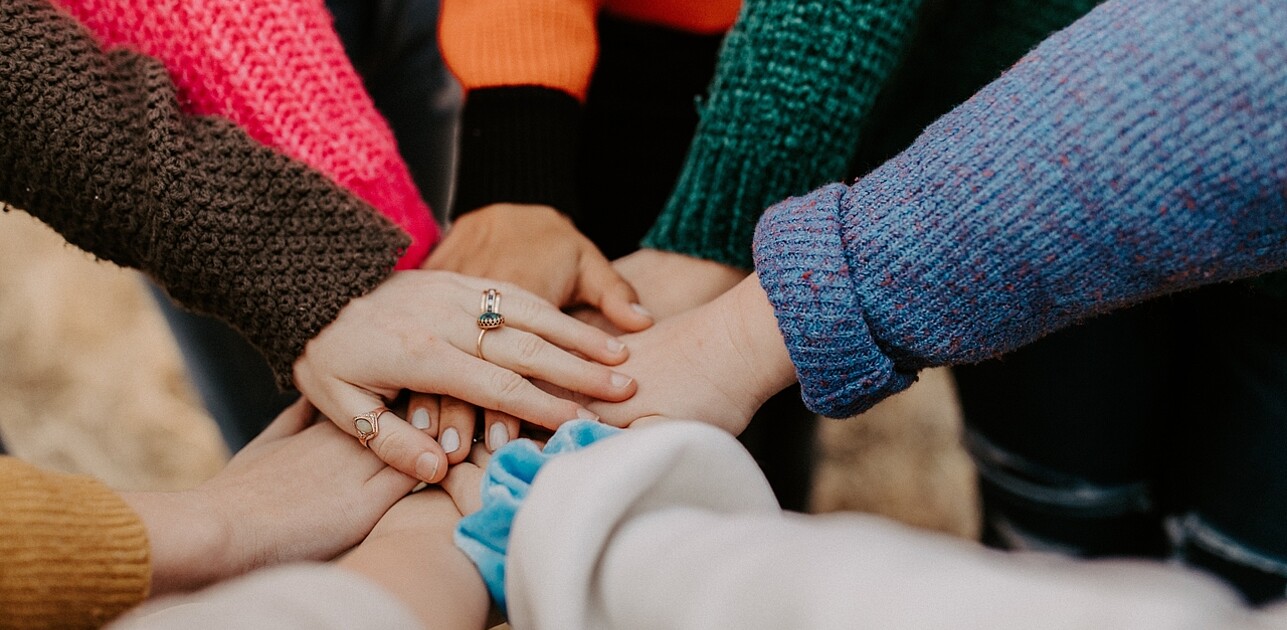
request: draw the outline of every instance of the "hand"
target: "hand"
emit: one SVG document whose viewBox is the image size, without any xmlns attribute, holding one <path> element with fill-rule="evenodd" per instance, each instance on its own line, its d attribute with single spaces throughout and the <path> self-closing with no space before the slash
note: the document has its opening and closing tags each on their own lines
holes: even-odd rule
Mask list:
<svg viewBox="0 0 1287 630">
<path fill-rule="evenodd" d="M 476 420 L 479 409 L 473 405 L 452 396 L 412 393 L 408 403 L 408 415 L 413 426 L 436 438 L 447 457 L 448 464 L 453 466 L 465 460 L 473 452 Z M 482 409 L 485 428 L 482 441 L 486 450 L 493 452 L 519 436 L 521 425 L 520 419 L 507 413 L 491 409 Z M 584 405 L 594 399 L 544 382 L 534 379 L 533 384 L 547 393 L 562 399 Z"/>
<path fill-rule="evenodd" d="M 652 318 L 637 303 L 636 295 L 592 242 L 579 232 L 568 218 L 549 206 L 502 204 L 491 205 L 461 216 L 424 264 L 425 269 L 439 269 L 510 282 L 558 306 L 585 305 L 612 323 L 614 330 L 638 331 L 652 325 Z M 452 397 L 437 398 L 413 393 L 407 411 L 441 441 L 450 465 L 462 462 L 471 450 L 477 411 L 474 406 Z M 484 446 L 493 451 L 519 435 L 520 419 L 513 414 L 490 408 L 483 410 Z"/>
<path fill-rule="evenodd" d="M 595 418 L 587 409 L 539 390 L 524 377 L 538 378 L 596 399 L 620 401 L 635 393 L 633 380 L 604 366 L 622 362 L 629 354 L 618 340 L 565 314 L 530 293 L 504 283 L 465 277 L 450 272 L 414 270 L 396 272 L 369 294 L 351 301 L 307 346 L 294 365 L 294 379 L 301 392 L 344 431 L 357 438 L 353 418 L 385 404 L 402 390 L 448 395 L 553 429 L 572 418 Z M 447 473 L 443 450 L 432 437 L 388 411 L 379 418 L 379 432 L 368 444 L 379 458 L 400 471 L 432 484 Z M 500 290 L 506 325 L 488 332 L 483 341 L 485 361 L 477 357 L 479 300 L 488 287 Z"/>
<path fill-rule="evenodd" d="M 362 540 L 388 508 L 413 487 L 417 481 L 385 465 L 330 423 L 312 424 L 315 411 L 302 400 L 287 409 L 209 481 L 192 490 L 174 493 L 126 493 L 125 500 L 138 512 L 147 529 L 153 562 L 153 594 L 192 589 L 266 565 L 296 560 L 327 560 Z"/>
<path fill-rule="evenodd" d="M 587 406 L 613 426 L 626 426 L 637 420 L 663 418 L 689 419 L 708 422 L 737 435 L 744 430 L 754 413 L 769 397 L 794 382 L 795 374 L 770 303 L 754 274 L 711 303 L 664 320 L 648 330 L 623 338 L 631 347 L 631 357 L 617 369 L 634 377 L 639 384 L 636 395 L 621 403 L 593 402 Z"/>
<path fill-rule="evenodd" d="M 495 624 L 486 625 L 490 600 L 480 575 L 468 557 L 455 546 L 453 538 L 456 525 L 462 515 L 443 489 L 431 487 L 402 499 L 385 514 L 364 542 L 339 561 L 339 566 L 361 574 L 399 599 L 420 618 L 425 628 L 484 628 Z"/>
<path fill-rule="evenodd" d="M 670 317 L 709 302 L 731 289 L 749 275 L 746 271 L 717 262 L 673 252 L 644 248 L 616 260 L 612 265 L 637 291 L 642 305 L 658 319 Z"/>
<path fill-rule="evenodd" d="M 500 203 L 476 210 L 458 218 L 423 266 L 427 269 L 439 269 L 509 282 L 527 290 L 560 307 L 587 305 L 597 309 L 620 330 L 637 331 L 652 325 L 652 318 L 638 309 L 635 292 L 589 239 L 580 233 L 568 218 L 551 207 Z"/>
</svg>

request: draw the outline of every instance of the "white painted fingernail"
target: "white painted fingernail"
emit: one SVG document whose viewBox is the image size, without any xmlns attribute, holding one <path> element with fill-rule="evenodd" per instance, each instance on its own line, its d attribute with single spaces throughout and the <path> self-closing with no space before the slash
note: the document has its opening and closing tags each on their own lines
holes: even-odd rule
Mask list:
<svg viewBox="0 0 1287 630">
<path fill-rule="evenodd" d="M 625 374 L 613 372 L 611 378 L 612 385 L 617 388 L 623 388 L 629 385 L 633 379 Z"/>
<path fill-rule="evenodd" d="M 655 316 L 647 309 L 640 304 L 636 303 L 632 303 L 631 307 L 635 312 L 651 319 Z"/>
<path fill-rule="evenodd" d="M 607 343 L 607 347 L 609 351 L 613 353 L 617 353 L 625 349 L 625 346 L 626 345 L 614 338 L 610 338 Z"/>
<path fill-rule="evenodd" d="M 415 470 L 417 477 L 426 482 L 430 482 L 433 478 L 437 471 L 439 466 L 439 461 L 437 457 L 430 453 L 425 453 L 417 458 L 415 465 Z"/>
<path fill-rule="evenodd" d="M 502 423 L 495 423 L 489 430 L 490 449 L 494 452 L 504 446 L 509 440 L 508 430 Z"/>
<path fill-rule="evenodd" d="M 423 430 L 430 428 L 430 418 L 426 409 L 422 407 L 415 410 L 412 415 L 412 424 L 415 428 Z"/>
<path fill-rule="evenodd" d="M 584 408 L 578 408 L 576 418 L 581 419 L 592 420 L 597 421 L 600 419 L 599 416 L 588 410 Z"/>
<path fill-rule="evenodd" d="M 460 448 L 460 440 L 458 431 L 454 428 L 449 428 L 444 431 L 440 437 L 440 444 L 444 451 L 449 454 L 454 452 Z"/>
</svg>

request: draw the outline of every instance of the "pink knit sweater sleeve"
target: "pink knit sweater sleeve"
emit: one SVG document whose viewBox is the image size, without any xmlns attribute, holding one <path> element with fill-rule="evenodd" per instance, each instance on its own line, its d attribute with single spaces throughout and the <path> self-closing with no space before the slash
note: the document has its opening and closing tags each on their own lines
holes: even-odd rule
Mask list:
<svg viewBox="0 0 1287 630">
<path fill-rule="evenodd" d="M 376 109 L 344 51 L 322 0 L 55 0 L 97 36 L 104 47 L 130 46 L 163 62 L 171 74 L 185 111 L 199 115 L 217 115 L 234 121 L 255 139 L 313 167 L 362 198 L 409 233 L 413 242 L 397 267 L 410 269 L 420 264 L 438 238 L 440 232 L 397 150 L 392 131 Z"/>
</svg>

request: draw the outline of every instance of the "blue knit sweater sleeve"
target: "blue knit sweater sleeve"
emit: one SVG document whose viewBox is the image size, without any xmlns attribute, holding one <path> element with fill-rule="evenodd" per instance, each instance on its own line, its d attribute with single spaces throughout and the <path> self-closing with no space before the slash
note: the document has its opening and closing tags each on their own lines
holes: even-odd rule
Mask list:
<svg viewBox="0 0 1287 630">
<path fill-rule="evenodd" d="M 759 224 L 755 246 L 756 268 L 772 303 L 811 409 L 830 416 L 849 416 L 910 385 L 920 367 L 978 361 L 1015 348 L 1077 320 L 1158 295 L 1203 284 L 1246 277 L 1287 266 L 1287 28 L 1287 3 L 1271 0 L 1112 0 L 1050 38 L 994 83 L 929 127 L 910 148 L 850 187 L 834 184 L 774 206 Z"/>
</svg>

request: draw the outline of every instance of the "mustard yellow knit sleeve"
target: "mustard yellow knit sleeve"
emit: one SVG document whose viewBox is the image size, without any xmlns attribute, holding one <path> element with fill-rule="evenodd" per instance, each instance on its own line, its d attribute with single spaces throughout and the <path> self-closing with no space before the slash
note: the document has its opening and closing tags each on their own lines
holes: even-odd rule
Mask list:
<svg viewBox="0 0 1287 630">
<path fill-rule="evenodd" d="M 101 483 L 87 477 L 46 472 L 10 457 L 0 457 L 0 628 L 96 628 L 142 601 L 147 595 L 150 579 L 149 548 L 144 525 L 122 498 Z"/>
</svg>

